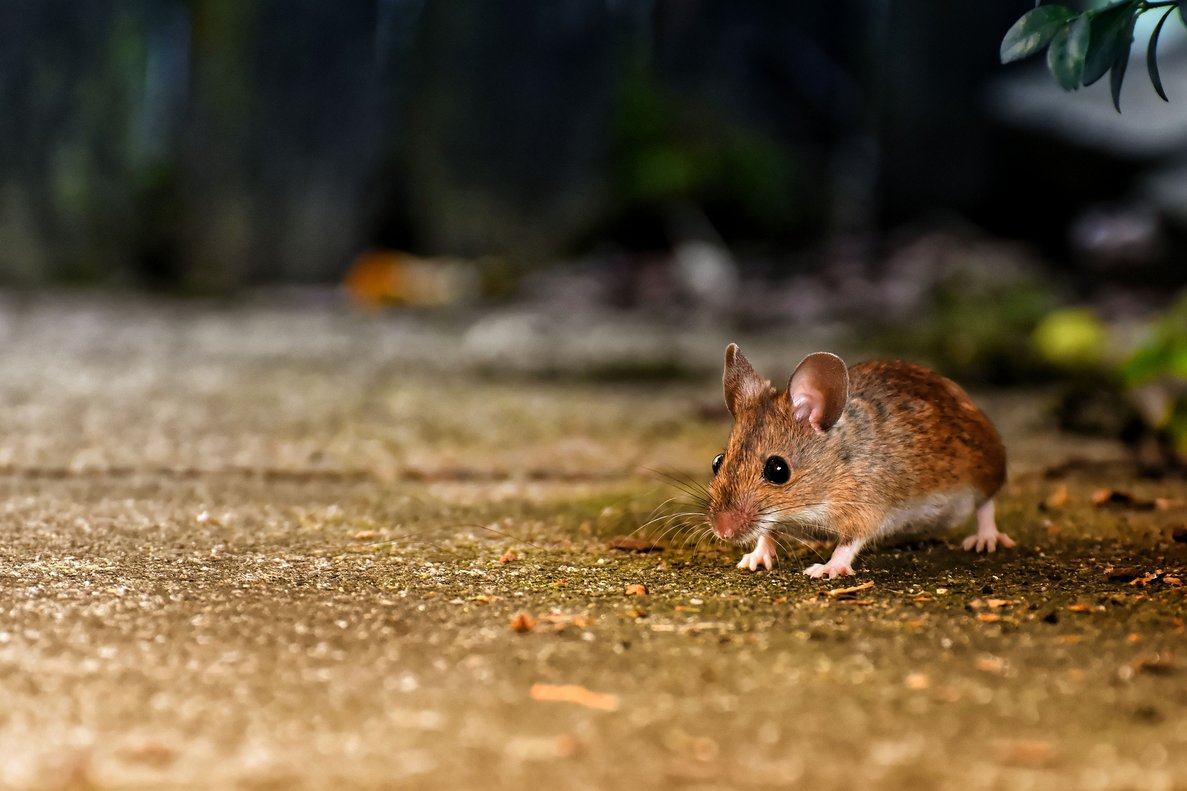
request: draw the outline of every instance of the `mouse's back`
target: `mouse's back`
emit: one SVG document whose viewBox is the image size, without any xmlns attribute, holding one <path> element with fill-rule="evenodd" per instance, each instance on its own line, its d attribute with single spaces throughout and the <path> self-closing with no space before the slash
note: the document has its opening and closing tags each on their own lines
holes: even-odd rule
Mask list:
<svg viewBox="0 0 1187 791">
<path fill-rule="evenodd" d="M 872 361 L 849 367 L 850 389 L 842 420 L 834 427 L 839 445 L 860 447 L 873 475 L 892 475 L 905 499 L 963 486 L 973 485 L 982 500 L 993 496 L 1005 481 L 1005 449 L 994 425 L 956 383 L 922 366 L 898 361 Z"/>
</svg>

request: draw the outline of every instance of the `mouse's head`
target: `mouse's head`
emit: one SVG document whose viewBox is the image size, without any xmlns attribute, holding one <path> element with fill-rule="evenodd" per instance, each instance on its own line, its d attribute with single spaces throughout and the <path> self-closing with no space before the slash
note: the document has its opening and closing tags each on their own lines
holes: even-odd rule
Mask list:
<svg viewBox="0 0 1187 791">
<path fill-rule="evenodd" d="M 841 419 L 848 396 L 849 380 L 846 366 L 838 356 L 823 352 L 810 355 L 797 366 L 786 389 L 778 391 L 758 375 L 734 343 L 726 348 L 723 381 L 726 406 L 735 420 L 725 451 L 713 459 L 707 516 L 715 534 L 721 539 L 737 543 L 747 542 L 784 524 L 822 528 L 826 522 L 826 504 L 844 483 L 829 460 L 840 452 L 835 424 Z"/>
</svg>

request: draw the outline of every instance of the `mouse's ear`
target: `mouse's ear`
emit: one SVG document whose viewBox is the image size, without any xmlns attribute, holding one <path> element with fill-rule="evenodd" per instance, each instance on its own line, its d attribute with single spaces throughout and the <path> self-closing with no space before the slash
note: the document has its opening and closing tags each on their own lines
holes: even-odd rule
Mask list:
<svg viewBox="0 0 1187 791">
<path fill-rule="evenodd" d="M 788 392 L 795 420 L 800 421 L 807 419 L 814 428 L 821 431 L 831 428 L 841 416 L 848 398 L 849 379 L 846 365 L 840 357 L 825 351 L 808 355 L 797 367 L 789 381 Z"/>
<path fill-rule="evenodd" d="M 725 402 L 730 413 L 736 418 L 739 411 L 745 403 L 756 399 L 769 389 L 769 383 L 758 375 L 735 343 L 730 343 L 725 352 L 725 363 L 723 377 L 723 383 Z"/>
</svg>

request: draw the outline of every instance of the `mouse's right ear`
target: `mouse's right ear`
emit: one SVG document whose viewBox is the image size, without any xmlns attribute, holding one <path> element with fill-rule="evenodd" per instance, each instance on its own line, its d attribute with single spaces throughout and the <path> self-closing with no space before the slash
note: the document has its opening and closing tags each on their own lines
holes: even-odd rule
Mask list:
<svg viewBox="0 0 1187 791">
<path fill-rule="evenodd" d="M 736 419 L 741 408 L 748 402 L 758 398 L 770 388 L 769 382 L 761 378 L 741 352 L 737 344 L 730 343 L 725 352 L 725 363 L 723 377 L 723 384 L 726 407 Z"/>
<path fill-rule="evenodd" d="M 826 431 L 840 419 L 848 398 L 849 380 L 846 365 L 839 356 L 826 352 L 819 352 L 807 356 L 797 367 L 789 381 L 788 392 L 795 420 L 800 421 L 807 419 L 812 427 L 819 431 Z"/>
</svg>

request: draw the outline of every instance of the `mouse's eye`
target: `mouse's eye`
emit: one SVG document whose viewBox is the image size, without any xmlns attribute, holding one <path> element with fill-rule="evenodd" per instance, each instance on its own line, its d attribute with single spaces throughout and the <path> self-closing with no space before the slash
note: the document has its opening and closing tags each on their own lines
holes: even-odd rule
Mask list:
<svg viewBox="0 0 1187 791">
<path fill-rule="evenodd" d="M 713 458 L 712 463 L 712 471 L 715 476 L 717 474 L 724 460 L 724 454 L 718 454 Z"/>
<path fill-rule="evenodd" d="M 790 478 L 790 468 L 787 462 L 783 458 L 776 456 L 772 456 L 766 462 L 763 472 L 763 479 L 774 484 L 784 484 L 788 482 Z"/>
</svg>

